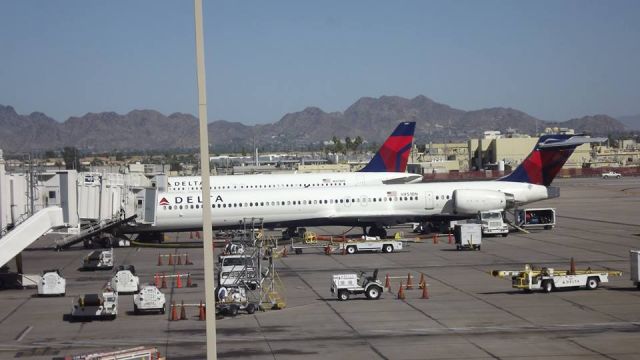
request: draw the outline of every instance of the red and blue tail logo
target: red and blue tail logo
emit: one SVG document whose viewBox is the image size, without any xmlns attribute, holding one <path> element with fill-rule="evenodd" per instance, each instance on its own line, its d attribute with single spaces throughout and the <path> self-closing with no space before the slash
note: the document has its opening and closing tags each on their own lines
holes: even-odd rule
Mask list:
<svg viewBox="0 0 640 360">
<path fill-rule="evenodd" d="M 549 186 L 557 174 L 564 165 L 575 149 L 582 144 L 594 142 L 602 142 L 604 139 L 594 138 L 589 138 L 579 135 L 557 134 L 559 135 L 545 135 L 540 138 L 534 149 L 522 163 L 510 174 L 497 180 L 502 181 L 523 182 L 540 185 Z"/>
<path fill-rule="evenodd" d="M 388 138 L 372 159 L 360 172 L 405 172 L 406 168 L 415 130 L 415 122 L 404 122 L 399 124 L 392 134 Z"/>
</svg>

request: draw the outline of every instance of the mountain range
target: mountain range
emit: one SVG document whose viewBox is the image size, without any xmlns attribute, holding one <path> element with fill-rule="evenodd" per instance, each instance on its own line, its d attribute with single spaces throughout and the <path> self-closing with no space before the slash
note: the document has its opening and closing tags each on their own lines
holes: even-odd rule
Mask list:
<svg viewBox="0 0 640 360">
<path fill-rule="evenodd" d="M 607 115 L 595 115 L 559 122 L 550 122 L 538 119 L 516 109 L 499 107 L 468 111 L 452 108 L 421 95 L 411 99 L 394 96 L 383 96 L 378 98 L 362 97 L 343 112 L 326 112 L 316 107 L 309 107 L 301 111 L 287 114 L 275 123 L 252 125 L 220 120 L 209 123 L 208 128 L 210 141 L 217 151 L 236 151 L 253 148 L 254 143 L 264 150 L 301 150 L 336 136 L 340 138 L 360 136 L 370 143 L 380 143 L 400 121 L 416 121 L 416 142 L 428 141 L 459 140 L 481 135 L 484 130 L 505 130 L 512 129 L 522 133 L 533 133 L 546 127 L 566 127 L 596 135 L 608 135 L 626 131 L 625 124 Z M 191 114 L 175 113 L 167 116 L 153 110 L 134 110 L 124 115 L 113 112 L 88 113 L 81 117 L 71 117 L 62 123 L 38 111 L 25 116 L 16 113 L 13 107 L 0 105 L 0 148 L 7 152 L 37 151 L 59 149 L 65 146 L 74 146 L 84 151 L 151 150 L 193 148 L 198 146 L 198 119 Z"/>
</svg>

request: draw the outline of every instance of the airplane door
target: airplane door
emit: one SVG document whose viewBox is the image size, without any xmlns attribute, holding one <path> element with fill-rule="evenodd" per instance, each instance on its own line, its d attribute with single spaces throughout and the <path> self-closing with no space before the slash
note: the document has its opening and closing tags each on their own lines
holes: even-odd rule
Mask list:
<svg viewBox="0 0 640 360">
<path fill-rule="evenodd" d="M 434 203 L 433 194 L 430 192 L 426 192 L 425 195 L 425 209 L 434 209 Z"/>
</svg>

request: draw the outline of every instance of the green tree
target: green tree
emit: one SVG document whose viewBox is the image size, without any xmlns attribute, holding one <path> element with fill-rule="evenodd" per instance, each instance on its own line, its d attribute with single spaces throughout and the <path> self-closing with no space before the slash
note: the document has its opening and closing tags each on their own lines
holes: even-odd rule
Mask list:
<svg viewBox="0 0 640 360">
<path fill-rule="evenodd" d="M 359 136 L 357 136 L 353 142 L 353 148 L 356 152 L 357 151 L 359 147 L 363 144 L 363 139 Z"/>
<path fill-rule="evenodd" d="M 333 151 L 337 153 L 345 151 L 344 150 L 344 146 L 340 140 L 335 136 L 333 136 L 332 141 L 334 143 L 333 147 Z"/>
<path fill-rule="evenodd" d="M 63 159 L 65 163 L 65 168 L 69 170 L 70 169 L 74 169 L 79 171 L 81 170 L 80 159 L 80 155 L 78 152 L 77 148 L 73 147 L 64 147 L 62 155 Z"/>
</svg>

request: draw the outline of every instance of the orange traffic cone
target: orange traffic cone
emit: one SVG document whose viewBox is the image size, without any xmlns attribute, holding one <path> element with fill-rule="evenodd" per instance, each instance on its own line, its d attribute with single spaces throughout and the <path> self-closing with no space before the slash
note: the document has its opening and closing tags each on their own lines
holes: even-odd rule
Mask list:
<svg viewBox="0 0 640 360">
<path fill-rule="evenodd" d="M 570 268 L 569 275 L 575 275 L 576 273 L 576 266 L 573 256 L 570 261 Z"/>
<path fill-rule="evenodd" d="M 190 273 L 188 273 L 187 276 L 187 285 L 185 285 L 189 288 L 193 287 L 192 279 Z"/>
<path fill-rule="evenodd" d="M 172 254 L 169 254 L 168 266 L 169 265 L 174 265 L 173 257 Z"/>
<path fill-rule="evenodd" d="M 159 253 L 158 256 L 157 266 L 161 266 L 163 265 L 162 261 L 162 257 Z"/>
<path fill-rule="evenodd" d="M 427 289 L 426 282 L 422 288 L 422 294 L 421 298 L 424 299 L 429 299 L 428 291 Z"/>
<path fill-rule="evenodd" d="M 184 300 L 182 300 L 181 303 L 181 309 L 180 316 L 180 320 L 187 320 L 186 314 L 186 310 L 184 304 Z"/>
<path fill-rule="evenodd" d="M 288 256 L 287 247 L 285 246 L 282 253 L 282 257 L 286 257 Z"/>
<path fill-rule="evenodd" d="M 163 289 L 167 288 L 166 279 L 166 277 L 164 273 L 162 273 L 161 278 L 162 276 L 161 287 L 159 288 Z"/>
<path fill-rule="evenodd" d="M 410 273 L 408 273 L 406 289 L 409 290 L 413 289 L 412 278 Z"/>
<path fill-rule="evenodd" d="M 453 243 L 453 237 L 451 233 L 449 231 L 448 238 L 448 243 L 451 244 Z"/>
<path fill-rule="evenodd" d="M 390 292 L 391 290 L 390 279 L 389 274 L 386 274 L 385 283 L 385 288 L 389 290 Z"/>
<path fill-rule="evenodd" d="M 177 257 L 177 261 L 176 265 L 182 265 L 182 254 L 178 254 Z"/>
<path fill-rule="evenodd" d="M 436 234 L 434 234 L 433 237 L 433 244 L 437 244 L 438 242 L 438 238 Z"/>
<path fill-rule="evenodd" d="M 171 306 L 171 312 L 170 321 L 174 321 L 178 320 L 176 305 L 175 306 L 175 301 L 172 301 Z"/>
<path fill-rule="evenodd" d="M 198 320 L 202 321 L 206 320 L 206 315 L 205 308 L 201 300 L 200 302 L 199 309 L 199 313 Z"/>
<path fill-rule="evenodd" d="M 180 273 L 177 273 L 176 276 L 177 277 L 176 284 L 176 288 L 182 288 L 182 282 Z"/>
<path fill-rule="evenodd" d="M 424 289 L 426 283 L 425 280 L 424 275 L 422 272 L 421 275 L 418 286 L 419 288 Z"/>
<path fill-rule="evenodd" d="M 185 264 L 186 265 L 193 265 L 193 263 L 191 260 L 190 262 L 189 253 L 186 253 Z"/>
<path fill-rule="evenodd" d="M 403 300 L 405 299 L 404 290 L 402 280 L 400 283 L 400 287 L 397 296 L 397 298 Z"/>
</svg>

